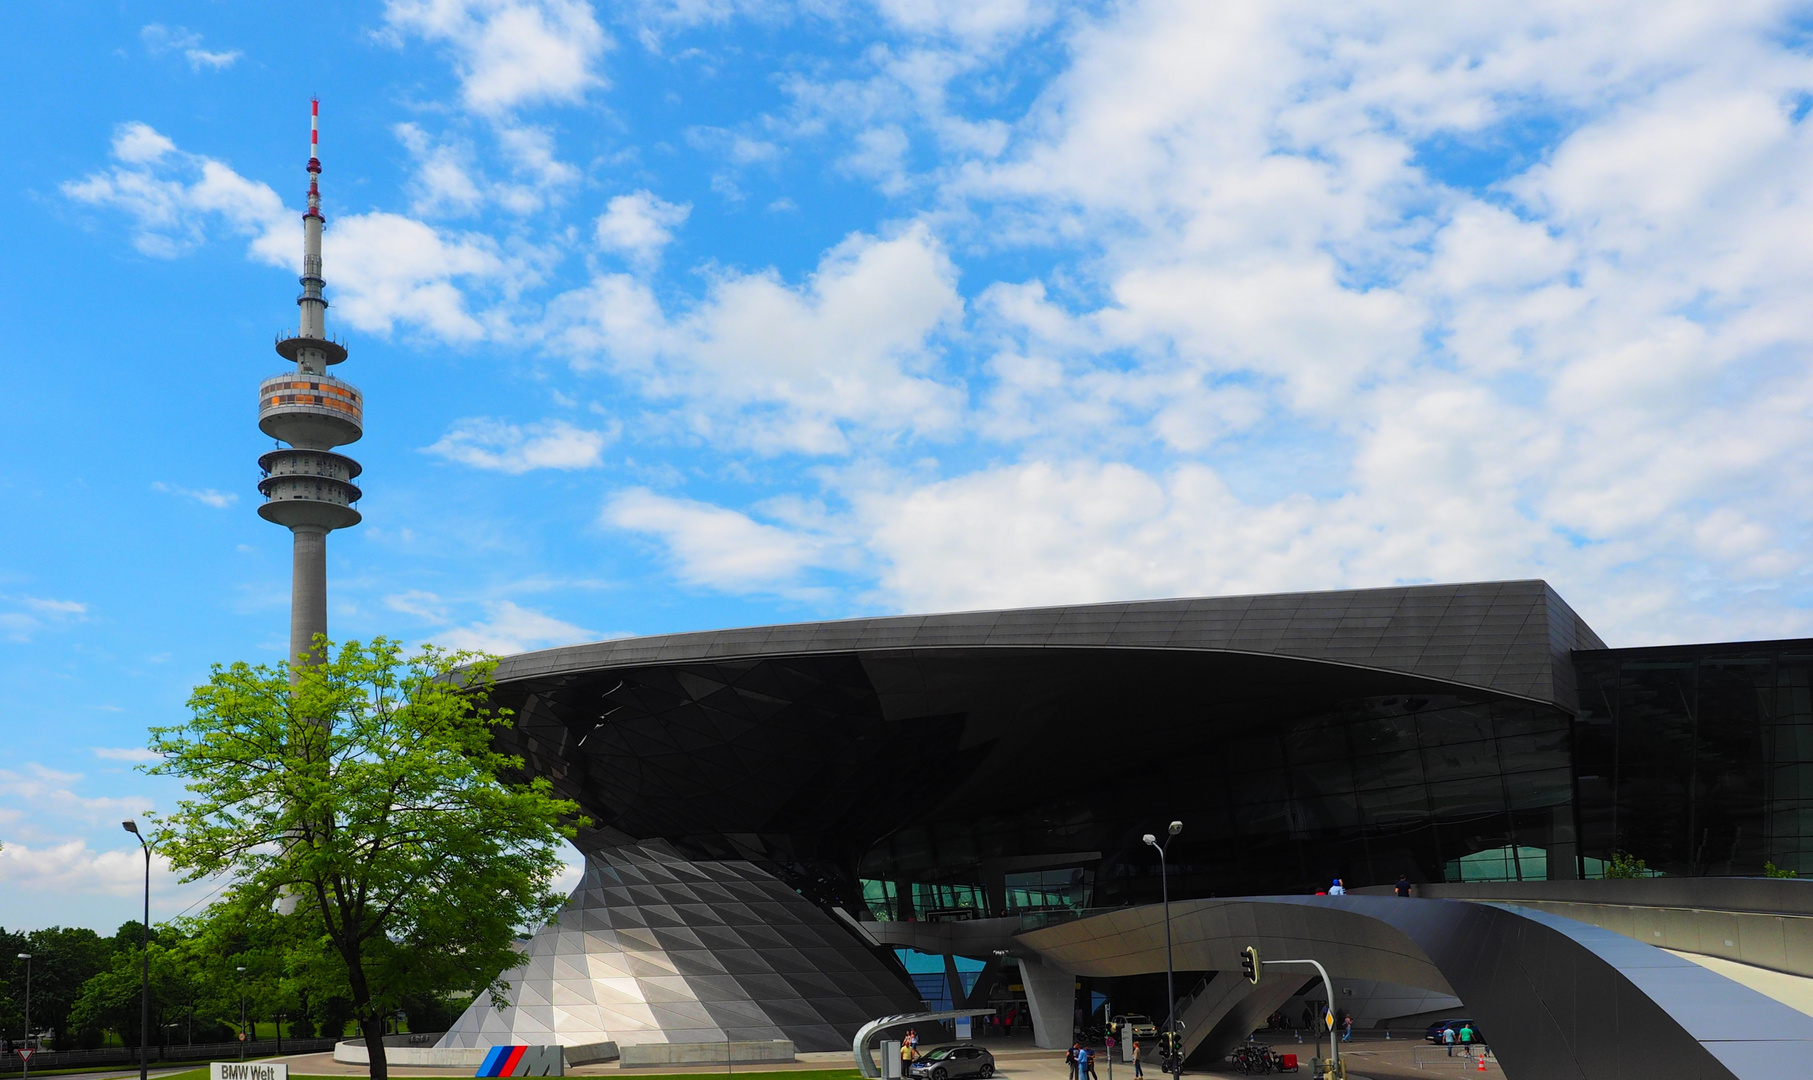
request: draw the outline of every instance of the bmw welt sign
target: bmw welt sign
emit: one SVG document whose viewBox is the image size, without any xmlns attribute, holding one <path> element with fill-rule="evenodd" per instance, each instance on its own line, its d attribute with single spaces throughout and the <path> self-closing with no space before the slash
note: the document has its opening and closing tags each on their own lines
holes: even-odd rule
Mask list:
<svg viewBox="0 0 1813 1080">
<path fill-rule="evenodd" d="M 289 1080 L 288 1065 L 283 1063 L 235 1062 L 211 1062 L 209 1080 Z"/>
</svg>

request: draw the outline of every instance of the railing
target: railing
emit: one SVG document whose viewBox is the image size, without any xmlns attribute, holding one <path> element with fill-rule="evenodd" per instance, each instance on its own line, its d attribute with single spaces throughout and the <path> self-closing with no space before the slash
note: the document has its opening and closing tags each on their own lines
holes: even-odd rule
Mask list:
<svg viewBox="0 0 1813 1080">
<path fill-rule="evenodd" d="M 1411 1053 L 1411 1065 L 1418 1070 L 1444 1067 L 1444 1063 L 1449 1066 L 1457 1066 L 1466 1071 L 1477 1070 L 1476 1058 L 1489 1058 L 1489 1047 L 1483 1044 L 1456 1044 L 1450 1047 L 1445 1045 L 1427 1044 L 1413 1047 Z"/>
<path fill-rule="evenodd" d="M 1180 1020 L 1187 1012 L 1196 999 L 1208 988 L 1212 974 L 1204 977 L 1187 993 L 1180 997 L 1173 1007 L 1173 1012 L 1165 1018 L 1164 1023 L 1160 1025 L 1160 1030 L 1169 1030 L 1173 1018 Z"/>
<path fill-rule="evenodd" d="M 1017 912 L 1020 919 L 1022 932 L 1059 924 L 1113 911 L 1123 910 L 1119 908 L 1099 907 L 1097 908 L 1056 908 Z"/>
<path fill-rule="evenodd" d="M 247 1058 L 287 1054 L 313 1053 L 331 1050 L 336 1040 L 291 1038 L 282 1040 L 268 1039 L 241 1043 L 237 1041 L 150 1046 L 150 1059 L 154 1062 L 181 1062 L 238 1059 L 242 1045 Z M 32 1072 L 88 1066 L 102 1067 L 137 1064 L 139 1051 L 138 1047 L 109 1047 L 99 1049 L 62 1051 L 40 1050 L 31 1055 L 30 1066 Z M 15 1075 L 23 1072 L 23 1058 L 16 1052 L 0 1054 L 0 1075 Z"/>
</svg>

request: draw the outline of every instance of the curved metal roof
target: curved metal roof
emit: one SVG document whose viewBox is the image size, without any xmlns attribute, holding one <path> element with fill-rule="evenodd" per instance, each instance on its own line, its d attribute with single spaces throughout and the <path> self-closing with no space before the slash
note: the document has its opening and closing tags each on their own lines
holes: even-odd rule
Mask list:
<svg viewBox="0 0 1813 1080">
<path fill-rule="evenodd" d="M 1220 651 L 1305 659 L 1416 675 L 1575 708 L 1571 651 L 1604 648 L 1604 643 L 1545 581 L 1528 580 L 1319 592 L 1141 601 L 1023 609 L 867 618 L 616 639 L 503 657 L 494 676 L 499 684 L 625 667 L 795 655 L 1005 647 Z"/>
</svg>

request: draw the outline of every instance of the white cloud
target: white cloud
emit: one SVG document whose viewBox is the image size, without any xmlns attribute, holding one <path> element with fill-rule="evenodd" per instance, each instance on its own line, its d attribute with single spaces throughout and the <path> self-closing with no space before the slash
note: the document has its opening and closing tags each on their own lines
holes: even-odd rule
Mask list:
<svg viewBox="0 0 1813 1080">
<path fill-rule="evenodd" d="M 116 134 L 113 145 L 113 154 L 118 160 L 130 164 L 142 164 L 156 161 L 176 150 L 174 142 L 143 122 L 130 122 L 120 126 Z"/>
<path fill-rule="evenodd" d="M 984 41 L 1017 34 L 1045 25 L 1053 18 L 1056 5 L 1046 0 L 876 0 L 875 6 L 890 22 L 912 33 L 944 35 L 975 41 Z"/>
<path fill-rule="evenodd" d="M 485 603 L 488 618 L 465 626 L 442 631 L 436 635 L 436 640 L 448 647 L 504 655 L 548 647 L 598 640 L 597 633 L 520 606 L 506 600 Z"/>
<path fill-rule="evenodd" d="M 193 70 L 198 72 L 204 69 L 221 70 L 231 66 L 244 55 L 240 50 L 215 51 L 201 48 L 202 36 L 183 27 L 168 27 L 154 23 L 141 28 L 141 38 L 148 53 L 155 56 L 179 50 Z"/>
<path fill-rule="evenodd" d="M 0 878 L 21 893 L 80 894 L 98 893 L 118 897 L 139 897 L 144 889 L 145 864 L 142 849 L 137 846 L 95 852 L 84 840 L 76 839 L 32 845 L 9 839 L 0 850 Z M 199 899 L 212 887 L 206 883 L 182 884 L 163 855 L 154 851 L 151 858 L 151 887 L 154 921 L 171 916 L 193 899 Z"/>
<path fill-rule="evenodd" d="M 608 366 L 638 381 L 651 397 L 684 399 L 689 422 L 701 433 L 731 445 L 750 445 L 764 452 L 842 453 L 848 446 L 846 427 L 936 435 L 957 426 L 964 392 L 937 376 L 938 356 L 930 338 L 962 315 L 953 267 L 930 231 L 917 225 L 888 240 L 855 234 L 826 254 L 813 277 L 796 289 L 772 274 L 728 274 L 713 281 L 708 296 L 689 311 L 669 316 L 646 285 L 622 274 L 599 277 L 589 288 L 559 298 L 551 307 L 554 343 L 581 368 Z"/>
<path fill-rule="evenodd" d="M 594 468 L 600 465 L 602 449 L 615 434 L 579 428 L 563 420 L 549 420 L 523 427 L 487 418 L 468 418 L 457 422 L 426 451 L 472 467 L 515 474 L 546 468 L 566 470 Z"/>
<path fill-rule="evenodd" d="M 405 216 L 377 211 L 335 218 L 323 236 L 324 257 L 334 314 L 360 330 L 389 334 L 399 325 L 417 328 L 445 341 L 473 341 L 487 335 L 486 324 L 469 309 L 465 288 L 513 291 L 535 275 L 521 256 L 506 258 L 488 236 L 452 233 Z M 209 228 L 218 225 L 249 239 L 249 254 L 259 262 L 288 269 L 299 268 L 301 249 L 300 215 L 287 209 L 270 185 L 248 179 L 220 161 L 179 151 L 169 139 L 143 123 L 122 124 L 115 136 L 113 154 L 120 165 L 62 185 L 62 192 L 74 201 L 119 212 L 133 223 L 133 245 L 147 255 L 172 258 L 206 241 Z"/>
<path fill-rule="evenodd" d="M 672 560 L 678 577 L 686 583 L 733 593 L 796 592 L 803 571 L 826 562 L 825 543 L 796 531 L 754 521 L 743 513 L 695 501 L 664 496 L 640 487 L 615 494 L 607 503 L 601 520 L 612 527 L 658 537 Z"/>
<path fill-rule="evenodd" d="M 160 492 L 176 495 L 193 500 L 214 508 L 226 508 L 236 503 L 239 499 L 237 493 L 224 493 L 211 489 L 195 490 L 159 481 L 152 484 L 153 489 Z"/>
<path fill-rule="evenodd" d="M 673 239 L 672 230 L 684 222 L 690 213 L 692 204 L 677 204 L 664 201 L 647 190 L 640 190 L 630 194 L 613 197 L 607 205 L 606 212 L 595 221 L 595 236 L 600 247 L 626 255 L 640 265 L 647 266 L 657 260 L 661 252 Z"/>
<path fill-rule="evenodd" d="M 30 811 L 40 821 L 55 822 L 60 829 L 75 824 L 95 826 L 111 825 L 116 829 L 120 820 L 138 816 L 154 809 L 154 802 L 145 795 L 110 796 L 87 796 L 77 790 L 85 777 L 81 774 L 51 769 L 37 763 L 25 763 L 17 769 L 0 769 L 0 791 L 5 801 Z"/>
<path fill-rule="evenodd" d="M 218 161 L 179 152 L 172 141 L 144 123 L 130 122 L 118 127 L 111 152 L 120 165 L 62 185 L 63 194 L 81 203 L 119 211 L 134 222 L 133 244 L 143 254 L 171 258 L 203 242 L 210 222 L 222 220 L 232 232 L 251 237 L 251 249 L 263 261 L 283 258 L 284 243 L 300 231 L 270 186 L 248 180 Z M 290 260 L 299 260 L 299 239 Z"/>
<path fill-rule="evenodd" d="M 468 146 L 436 142 L 417 124 L 404 122 L 395 126 L 394 132 L 416 160 L 416 172 L 412 182 L 412 212 L 426 216 L 474 214 L 485 204 L 488 185 Z"/>
<path fill-rule="evenodd" d="M 17 643 L 29 642 L 35 633 L 43 630 L 85 621 L 91 608 L 85 603 L 60 599 L 0 594 L 0 639 Z"/>
<path fill-rule="evenodd" d="M 115 748 L 109 747 L 96 747 L 91 749 L 96 757 L 105 760 L 138 764 L 155 762 L 162 760 L 160 755 L 146 748 L 138 747 Z"/>
<path fill-rule="evenodd" d="M 523 267 L 503 257 L 489 238 L 478 234 L 454 234 L 399 214 L 376 211 L 338 219 L 323 237 L 323 258 L 334 301 L 334 312 L 358 329 L 389 334 L 398 324 L 418 327 L 446 341 L 475 341 L 486 335 L 486 325 L 470 311 L 461 284 L 510 286 L 528 273 Z"/>
<path fill-rule="evenodd" d="M 431 623 L 442 624 L 450 621 L 447 608 L 438 595 L 422 590 L 411 590 L 401 593 L 384 597 L 386 607 Z"/>
<path fill-rule="evenodd" d="M 518 216 L 534 213 L 559 202 L 580 177 L 579 169 L 557 158 L 552 134 L 543 128 L 499 123 L 492 131 L 503 153 L 481 156 L 465 140 L 438 141 L 416 123 L 395 124 L 393 131 L 415 160 L 416 172 L 409 185 L 414 213 L 426 216 L 471 216 L 493 205 Z M 507 165 L 508 179 L 495 179 L 486 166 Z"/>
<path fill-rule="evenodd" d="M 40 614 L 53 617 L 79 617 L 85 615 L 90 608 L 82 602 L 32 597 L 20 597 L 20 602 L 29 609 Z"/>
<path fill-rule="evenodd" d="M 542 101 L 571 102 L 579 100 L 588 89 L 605 84 L 594 65 L 610 43 L 589 5 L 581 0 L 389 0 L 384 17 L 392 30 L 447 44 L 452 49 L 462 83 L 462 98 L 467 107 L 477 113 L 493 115 Z"/>
</svg>

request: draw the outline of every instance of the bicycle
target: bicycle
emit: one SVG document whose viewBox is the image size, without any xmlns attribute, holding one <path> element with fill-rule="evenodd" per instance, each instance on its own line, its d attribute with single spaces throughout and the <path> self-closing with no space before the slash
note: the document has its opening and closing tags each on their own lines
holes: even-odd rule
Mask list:
<svg viewBox="0 0 1813 1080">
<path fill-rule="evenodd" d="M 1275 1060 L 1269 1045 L 1253 1042 L 1249 1042 L 1236 1048 L 1230 1056 L 1230 1062 L 1244 1074 L 1249 1075 L 1253 1073 L 1268 1074 L 1273 1071 Z"/>
</svg>

